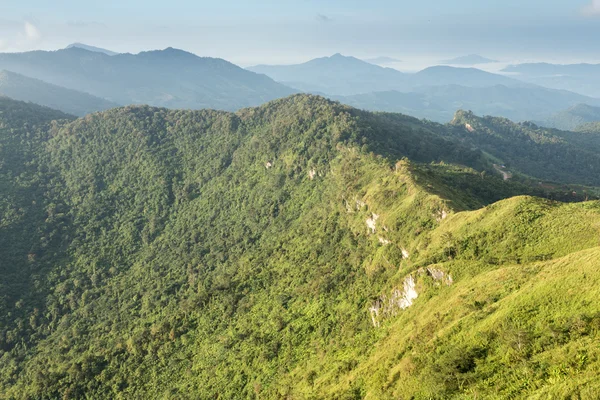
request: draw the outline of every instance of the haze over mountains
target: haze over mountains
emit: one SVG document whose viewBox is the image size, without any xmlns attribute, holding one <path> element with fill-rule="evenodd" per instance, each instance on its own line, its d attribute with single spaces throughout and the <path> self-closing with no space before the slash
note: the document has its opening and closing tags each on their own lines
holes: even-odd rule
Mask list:
<svg viewBox="0 0 600 400">
<path fill-rule="evenodd" d="M 521 80 L 545 86 L 551 88 L 561 89 L 573 91 L 594 97 L 600 97 L 600 64 L 565 64 L 533 63 L 527 63 L 525 64 L 511 65 L 505 68 L 503 71 L 511 74 Z"/>
<path fill-rule="evenodd" d="M 40 80 L 26 77 L 22 75 L 7 71 L 0 70 L 0 94 L 18 100 L 31 102 L 65 112 L 72 115 L 81 116 L 94 112 L 104 110 L 118 106 L 118 104 L 107 100 L 74 90 L 65 88 L 47 83 Z"/>
<path fill-rule="evenodd" d="M 259 66 L 248 68 L 253 71 L 266 74 L 275 80 L 302 91 L 326 95 L 345 103 L 368 110 L 398 112 L 442 122 L 448 122 L 457 109 L 469 109 L 484 115 L 502 116 L 520 121 L 530 120 L 544 121 L 555 113 L 580 103 L 600 106 L 600 100 L 565 90 L 553 90 L 516 79 L 512 77 L 488 72 L 473 68 L 460 68 L 449 66 L 433 66 L 415 73 L 404 73 L 391 69 L 373 65 L 361 60 L 336 54 L 330 57 L 319 58 L 302 64 L 282 66 Z M 472 56 L 462 61 L 483 61 Z"/>
<path fill-rule="evenodd" d="M 338 53 L 330 57 L 317 58 L 302 64 L 277 66 L 260 65 L 248 68 L 248 70 L 269 76 L 275 80 L 289 86 L 306 92 L 321 93 L 336 95 L 348 95 L 380 90 L 401 89 L 406 87 L 407 76 L 399 71 L 391 68 L 386 68 L 366 62 L 355 57 L 345 56 Z"/>
<path fill-rule="evenodd" d="M 442 61 L 441 63 L 445 64 L 456 65 L 471 65 L 469 66 L 481 64 L 495 63 L 499 61 L 491 59 L 475 54 L 470 54 L 472 55 L 461 56 L 454 58 Z"/>
<path fill-rule="evenodd" d="M 396 58 L 384 56 L 379 57 L 364 59 L 364 61 L 377 65 L 383 66 L 402 62 L 402 60 Z"/>
<path fill-rule="evenodd" d="M 523 82 L 507 77 L 472 68 L 458 68 L 447 66 L 435 66 L 427 68 L 415 74 L 402 73 L 395 69 L 378 66 L 356 58 L 339 54 L 332 56 L 315 59 L 302 64 L 274 66 L 262 65 L 247 68 L 251 71 L 267 75 L 277 81 L 300 90 L 311 92 L 320 92 L 332 95 L 350 95 L 389 90 L 409 91 L 422 86 L 434 86 L 448 84 L 459 84 L 472 87 L 502 84 L 513 86 L 527 86 Z"/>
<path fill-rule="evenodd" d="M 97 52 L 105 54 L 111 56 L 116 55 L 119 53 L 105 49 L 81 43 L 74 43 L 67 46 L 66 49 L 75 48 L 79 48 L 93 52 Z"/>
<path fill-rule="evenodd" d="M 91 51 L 77 47 L 50 52 L 40 51 L 21 53 L 0 53 L 0 68 L 67 88 L 88 93 L 119 104 L 148 104 L 176 108 L 211 108 L 233 110 L 262 103 L 294 93 L 294 90 L 275 82 L 268 77 L 250 72 L 221 59 L 199 57 L 187 52 L 170 48 L 163 50 L 150 51 L 137 54 L 121 54 L 110 56 L 101 52 Z"/>
<path fill-rule="evenodd" d="M 471 110 L 480 115 L 502 116 L 517 121 L 543 121 L 554 116 L 556 112 L 561 112 L 575 104 L 586 103 L 600 106 L 600 100 L 565 91 L 561 91 L 539 87 L 510 87 L 502 85 L 496 85 L 484 87 L 469 87 L 458 85 L 444 85 L 442 86 L 426 86 L 417 88 L 412 92 L 387 91 L 362 94 L 350 96 L 330 96 L 340 102 L 364 109 L 374 111 L 401 112 L 406 114 L 439 122 L 448 122 L 454 114 L 454 110 L 461 109 Z"/>
<path fill-rule="evenodd" d="M 472 68 L 445 66 L 433 66 L 414 73 L 405 73 L 356 58 L 339 54 L 312 60 L 302 64 L 274 66 L 263 65 L 242 69 L 224 60 L 197 56 L 187 52 L 170 48 L 136 54 L 119 54 L 100 48 L 75 42 L 66 49 L 50 52 L 39 51 L 26 53 L 0 53 L 0 68 L 22 75 L 19 79 L 12 75 L 12 93 L 6 88 L 6 96 L 19 91 L 17 81 L 23 85 L 22 95 L 12 97 L 50 106 L 75 115 L 102 110 L 118 104 L 146 104 L 175 108 L 236 110 L 245 107 L 259 104 L 297 92 L 320 94 L 367 110 L 398 112 L 442 122 L 449 121 L 457 109 L 470 109 L 479 114 L 501 116 L 520 121 L 531 120 L 544 124 L 557 113 L 579 104 L 600 106 L 598 99 L 564 90 L 554 90 L 518 79 L 518 75 L 507 76 Z M 52 90 L 63 88 L 80 92 L 60 95 L 61 103 L 42 98 L 41 94 L 50 90 L 50 86 L 41 88 L 43 82 L 54 86 Z M 40 85 L 39 96 L 34 96 L 31 86 Z M 482 61 L 479 57 L 467 56 L 462 61 Z M 391 58 L 380 58 L 378 62 L 388 62 Z M 25 83 L 27 77 L 39 80 Z M 587 80 L 595 69 L 590 67 Z M 533 67 L 522 66 L 525 72 Z M 97 99 L 82 98 L 87 95 Z"/>
</svg>

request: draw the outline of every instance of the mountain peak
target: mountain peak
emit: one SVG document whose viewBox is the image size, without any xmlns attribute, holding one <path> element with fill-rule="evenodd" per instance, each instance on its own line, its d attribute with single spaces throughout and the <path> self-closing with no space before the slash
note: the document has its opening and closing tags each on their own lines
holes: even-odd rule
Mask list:
<svg viewBox="0 0 600 400">
<path fill-rule="evenodd" d="M 453 125 L 461 124 L 475 117 L 474 113 L 472 111 L 468 110 L 458 109 L 455 113 L 451 123 Z"/>
<path fill-rule="evenodd" d="M 73 49 L 73 48 L 86 50 L 92 52 L 102 53 L 111 56 L 117 55 L 119 53 L 113 52 L 113 51 L 81 43 L 76 42 L 69 45 L 64 49 Z"/>
<path fill-rule="evenodd" d="M 163 54 L 168 55 L 182 55 L 198 57 L 196 55 L 190 52 L 172 47 L 167 47 L 167 48 L 160 50 L 151 50 L 139 53 L 142 54 L 150 54 L 159 55 Z"/>
</svg>

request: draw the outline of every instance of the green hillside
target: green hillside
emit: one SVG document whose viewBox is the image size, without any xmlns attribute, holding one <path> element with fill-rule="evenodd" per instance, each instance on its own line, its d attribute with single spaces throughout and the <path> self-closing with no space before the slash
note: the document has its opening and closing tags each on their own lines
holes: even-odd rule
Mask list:
<svg viewBox="0 0 600 400">
<path fill-rule="evenodd" d="M 214 111 L 176 111 L 143 106 L 114 109 L 72 121 L 63 114 L 8 100 L 0 103 L 0 323 L 0 399 L 19 399 L 326 398 L 352 399 L 505 398 L 592 398 L 598 391 L 600 309 L 597 302 L 599 273 L 596 264 L 600 242 L 600 202 L 562 203 L 529 195 L 560 196 L 519 182 L 505 181 L 493 170 L 489 156 L 456 138 L 457 127 L 446 127 L 400 115 L 366 113 L 314 96 L 298 95 L 234 113 Z M 584 173 L 575 162 L 570 174 Z"/>
<path fill-rule="evenodd" d="M 458 129 L 448 129 L 444 134 L 457 138 L 466 145 L 472 145 L 492 155 L 508 167 L 533 177 L 558 182 L 597 186 L 600 184 L 600 148 L 592 136 L 560 131 L 541 127 L 529 122 L 521 123 L 515 123 L 505 118 L 491 117 L 478 117 L 468 111 L 458 111 L 450 125 Z"/>
<path fill-rule="evenodd" d="M 555 114 L 542 123 L 545 126 L 565 130 L 576 130 L 579 126 L 600 121 L 600 107 L 596 107 L 585 104 L 578 104 Z"/>
<path fill-rule="evenodd" d="M 589 133 L 600 133 L 600 122 L 594 122 L 590 123 L 582 124 L 575 129 L 576 132 Z"/>
</svg>

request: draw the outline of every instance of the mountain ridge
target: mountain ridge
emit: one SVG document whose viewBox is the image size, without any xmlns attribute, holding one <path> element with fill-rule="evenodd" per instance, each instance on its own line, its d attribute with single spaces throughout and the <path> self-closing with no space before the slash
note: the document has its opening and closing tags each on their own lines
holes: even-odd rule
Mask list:
<svg viewBox="0 0 600 400">
<path fill-rule="evenodd" d="M 261 65 L 247 68 L 252 71 L 267 75 L 279 82 L 285 82 L 292 87 L 309 92 L 322 92 L 330 94 L 336 94 L 353 93 L 363 91 L 371 91 L 376 87 L 388 88 L 396 86 L 406 79 L 406 75 L 399 71 L 366 62 L 357 58 L 337 53 L 331 56 L 313 59 L 301 64 L 277 66 Z"/>
<path fill-rule="evenodd" d="M 519 121 L 542 121 L 552 117 L 553 113 L 559 112 L 568 107 L 584 102 L 590 103 L 597 100 L 575 93 L 537 87 L 510 87 L 503 85 L 498 85 L 486 87 L 468 87 L 455 85 L 420 87 L 411 92 L 390 91 L 369 93 L 350 96 L 328 96 L 355 107 L 374 111 L 399 112 L 444 123 L 450 121 L 457 108 L 472 109 L 477 115 L 489 115 L 500 116 Z"/>
<path fill-rule="evenodd" d="M 563 130 L 574 130 L 583 125 L 596 122 L 600 122 L 600 107 L 595 107 L 584 103 L 580 103 L 553 115 L 548 119 L 542 122 L 542 125 Z"/>
<path fill-rule="evenodd" d="M 369 63 L 354 57 L 344 56 L 338 53 L 330 57 L 317 58 L 300 64 L 273 66 L 263 65 L 248 68 L 249 70 L 267 75 L 277 81 L 296 88 L 305 92 L 335 96 L 348 96 L 394 90 L 403 92 L 416 91 L 421 87 L 455 84 L 472 87 L 483 87 L 501 84 L 513 87 L 537 87 L 529 83 L 523 82 L 507 76 L 487 72 L 479 69 L 441 65 L 429 67 L 415 73 L 403 73 L 397 70 Z"/>
<path fill-rule="evenodd" d="M 0 70 L 0 93 L 16 100 L 27 101 L 59 110 L 66 113 L 74 115 L 81 116 L 94 112 L 100 111 L 119 106 L 119 104 L 81 92 L 46 83 L 42 81 L 4 70 Z"/>
<path fill-rule="evenodd" d="M 198 57 L 190 53 L 172 48 L 136 54 L 118 54 L 113 56 L 74 47 L 52 52 L 37 51 L 33 52 L 0 54 L 0 69 L 6 69 L 27 76 L 70 89 L 83 91 L 121 104 L 135 104 L 144 103 L 175 108 L 212 108 L 233 110 L 243 107 L 261 104 L 266 101 L 291 94 L 295 91 L 262 76 L 242 69 L 224 60 Z M 156 61 L 150 63 L 146 62 L 149 57 Z"/>
<path fill-rule="evenodd" d="M 111 56 L 119 54 L 119 53 L 109 50 L 105 49 L 76 42 L 71 44 L 66 47 L 66 49 L 75 48 L 79 48 L 94 52 L 104 53 L 105 54 Z"/>
<path fill-rule="evenodd" d="M 567 90 L 598 98 L 600 97 L 600 85 L 597 83 L 600 76 L 600 64 L 580 63 L 582 64 L 562 64 L 540 63 L 526 63 L 507 66 L 503 71 L 513 74 L 523 80 L 532 83 L 541 85 L 552 88 Z"/>
</svg>

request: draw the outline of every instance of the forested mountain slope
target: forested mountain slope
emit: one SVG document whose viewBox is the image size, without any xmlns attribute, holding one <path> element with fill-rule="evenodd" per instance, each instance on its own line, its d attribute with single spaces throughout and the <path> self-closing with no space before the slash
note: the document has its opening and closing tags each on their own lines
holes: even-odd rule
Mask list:
<svg viewBox="0 0 600 400">
<path fill-rule="evenodd" d="M 579 126 L 584 125 L 589 123 L 600 122 L 600 107 L 596 107 L 585 104 L 578 104 L 574 106 L 553 115 L 542 123 L 545 126 L 551 127 L 564 130 L 576 130 Z"/>
<path fill-rule="evenodd" d="M 596 134 L 600 133 L 600 122 L 592 122 L 590 123 L 582 124 L 575 129 L 575 132 L 586 133 L 592 133 Z"/>
<path fill-rule="evenodd" d="M 470 144 L 496 157 L 508 166 L 531 176 L 552 181 L 576 183 L 590 185 L 600 185 L 600 148 L 593 136 L 561 131 L 553 129 L 543 128 L 529 122 L 521 123 L 514 123 L 507 119 L 494 117 L 477 117 L 472 112 L 458 111 L 450 125 L 459 128 L 443 132 L 459 139 L 466 145 Z"/>
<path fill-rule="evenodd" d="M 490 165 L 485 155 L 440 132 L 446 127 L 395 114 L 370 114 L 314 96 L 299 95 L 235 113 L 212 111 L 172 111 L 144 106 L 115 109 L 70 122 L 66 116 L 14 102 L 3 106 L 0 116 L 1 152 L 15 145 L 24 156 L 10 158 L 3 152 L 1 206 L 0 398 L 433 398 L 563 396 L 592 393 L 597 390 L 598 348 L 588 345 L 598 338 L 597 268 L 593 268 L 600 230 L 600 203 L 592 202 L 567 204 L 519 195 L 533 190 L 485 171 Z"/>
</svg>

